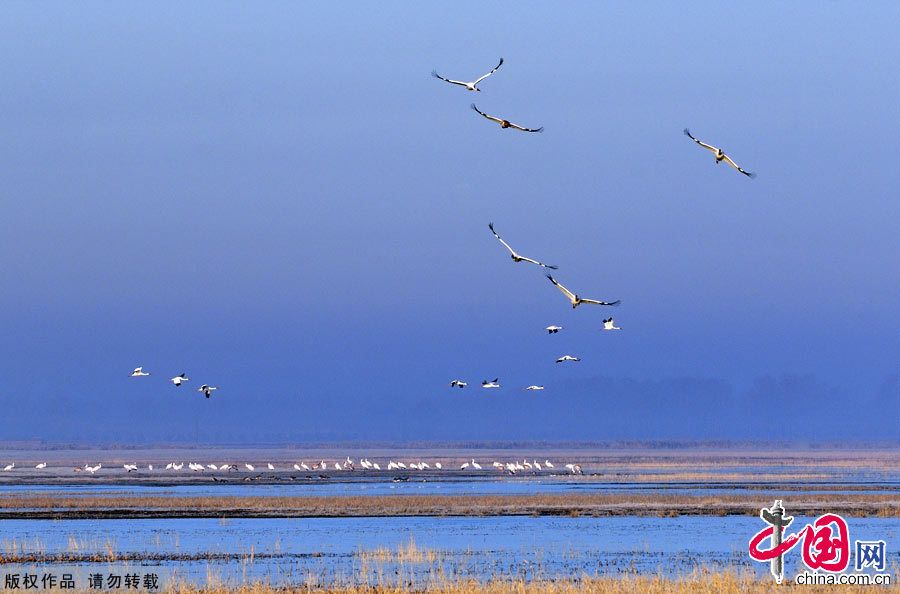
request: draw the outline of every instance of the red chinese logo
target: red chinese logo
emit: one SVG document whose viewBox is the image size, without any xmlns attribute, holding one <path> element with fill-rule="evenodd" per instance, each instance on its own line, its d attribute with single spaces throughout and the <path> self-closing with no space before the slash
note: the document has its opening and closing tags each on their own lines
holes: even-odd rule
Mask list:
<svg viewBox="0 0 900 594">
<path fill-rule="evenodd" d="M 752 559 L 762 562 L 778 559 L 802 541 L 802 557 L 804 564 L 812 570 L 822 570 L 835 573 L 844 571 L 848 567 L 850 559 L 849 548 L 849 532 L 847 523 L 840 515 L 828 513 L 823 515 L 797 532 L 778 539 L 772 539 L 776 527 L 771 525 L 758 532 L 749 542 L 749 554 Z M 761 551 L 760 545 L 768 539 L 779 544 Z M 778 529 L 783 532 L 783 526 Z"/>
</svg>

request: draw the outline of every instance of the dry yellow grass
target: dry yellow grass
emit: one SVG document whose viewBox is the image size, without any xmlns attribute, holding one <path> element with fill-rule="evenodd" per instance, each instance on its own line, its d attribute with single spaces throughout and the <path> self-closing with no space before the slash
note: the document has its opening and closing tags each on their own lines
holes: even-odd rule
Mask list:
<svg viewBox="0 0 900 594">
<path fill-rule="evenodd" d="M 434 582 L 425 587 L 418 586 L 366 585 L 330 588 L 318 588 L 311 586 L 291 588 L 275 588 L 260 583 L 232 588 L 221 587 L 205 588 L 196 588 L 189 586 L 177 586 L 169 591 L 181 594 L 276 594 L 300 593 L 345 594 L 411 594 L 415 592 L 426 592 L 436 594 L 734 594 L 742 593 L 761 594 L 775 591 L 780 593 L 839 594 L 860 591 L 860 586 L 814 586 L 786 584 L 777 587 L 773 581 L 752 576 L 723 572 L 718 573 L 700 572 L 688 577 L 673 579 L 656 576 L 629 576 L 618 578 L 606 577 L 551 581 L 495 581 L 484 583 L 467 580 Z M 877 592 L 900 591 L 895 585 L 888 588 L 878 588 Z"/>
</svg>

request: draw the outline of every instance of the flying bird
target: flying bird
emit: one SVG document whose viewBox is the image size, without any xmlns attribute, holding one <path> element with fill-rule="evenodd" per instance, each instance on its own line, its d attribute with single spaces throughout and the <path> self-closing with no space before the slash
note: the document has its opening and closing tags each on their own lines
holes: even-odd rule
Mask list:
<svg viewBox="0 0 900 594">
<path fill-rule="evenodd" d="M 449 386 L 451 387 L 464 388 L 467 386 L 467 382 L 464 381 L 459 379 L 454 379 L 454 380 L 450 382 Z"/>
<path fill-rule="evenodd" d="M 432 76 L 449 83 L 465 87 L 469 91 L 475 91 L 479 92 L 482 90 L 476 87 L 480 82 L 487 78 L 499 69 L 504 61 L 502 57 L 497 66 L 492 69 L 491 71 L 472 82 L 467 82 L 444 78 L 434 70 L 432 72 Z"/>
<path fill-rule="evenodd" d="M 620 299 L 613 302 L 608 302 L 591 299 L 582 298 L 567 289 L 555 280 L 552 276 L 548 274 L 547 277 L 569 300 L 572 305 L 573 309 L 582 303 L 589 304 L 593 304 L 611 306 L 616 306 L 620 304 Z"/>
<path fill-rule="evenodd" d="M 211 386 L 204 384 L 199 387 L 197 391 L 204 393 L 206 398 L 210 398 L 212 392 L 219 388 Z"/>
<path fill-rule="evenodd" d="M 546 388 L 542 385 L 531 385 L 524 388 L 525 390 L 534 391 L 544 390 Z"/>
<path fill-rule="evenodd" d="M 557 269 L 557 266 L 545 264 L 533 259 L 522 256 L 513 250 L 509 244 L 504 241 L 494 229 L 492 221 L 489 225 L 489 228 L 493 234 L 500 242 L 511 254 L 511 259 L 515 262 L 521 262 L 523 261 L 535 264 L 550 269 Z"/>
<path fill-rule="evenodd" d="M 490 389 L 491 388 L 499 388 L 501 387 L 499 383 L 498 384 L 499 378 L 495 378 L 495 379 L 491 381 L 485 380 L 482 383 L 482 388 Z"/>
<path fill-rule="evenodd" d="M 148 372 L 144 372 L 142 368 L 143 367 L 136 367 L 131 374 L 131 377 L 136 377 L 147 376 L 152 375 Z"/>
<path fill-rule="evenodd" d="M 184 372 L 178 376 L 171 378 L 171 382 L 177 387 L 178 387 L 184 382 L 189 381 L 189 379 Z"/>
<path fill-rule="evenodd" d="M 553 334 L 558 333 L 561 329 L 562 331 L 563 327 L 554 325 L 552 325 L 545 328 L 548 332 L 548 334 Z"/>
<path fill-rule="evenodd" d="M 570 361 L 574 362 L 578 362 L 582 359 L 569 355 L 563 355 L 556 360 L 556 363 L 560 363 Z"/>
<path fill-rule="evenodd" d="M 616 326 L 614 321 L 612 317 L 603 320 L 604 327 L 603 330 L 606 331 L 617 330 L 621 330 L 621 328 Z"/>
<path fill-rule="evenodd" d="M 512 128 L 526 132 L 542 132 L 543 127 L 535 129 L 528 128 L 512 123 L 508 120 L 489 115 L 479 110 L 473 102 L 470 107 L 484 117 L 499 124 L 503 128 Z"/>
<path fill-rule="evenodd" d="M 748 177 L 754 178 L 755 174 L 747 171 L 743 169 L 736 163 L 721 149 L 703 142 L 696 138 L 690 133 L 689 129 L 685 128 L 682 132 L 697 144 L 703 148 L 710 151 L 714 154 L 716 165 L 724 160 L 726 162 L 738 171 Z"/>
</svg>

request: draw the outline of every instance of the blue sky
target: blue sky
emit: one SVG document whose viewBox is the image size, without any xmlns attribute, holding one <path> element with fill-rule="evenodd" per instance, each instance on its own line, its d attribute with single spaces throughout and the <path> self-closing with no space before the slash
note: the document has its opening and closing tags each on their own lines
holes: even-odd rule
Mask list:
<svg viewBox="0 0 900 594">
<path fill-rule="evenodd" d="M 0 164 L 0 402 L 12 415 L 7 437 L 79 440 L 313 441 L 319 439 L 529 439 L 710 438 L 895 439 L 900 397 L 898 142 L 900 136 L 898 7 L 892 4 L 810 3 L 595 5 L 383 4 L 346 11 L 327 3 L 146 5 L 56 4 L 8 3 L 0 28 Z M 599 332 L 606 308 L 570 308 L 536 267 L 511 262 L 486 228 L 489 220 L 518 251 L 559 265 L 558 279 L 584 295 L 624 301 L 614 312 L 622 333 Z M 680 134 L 685 125 L 760 176 L 752 181 L 721 165 Z M 475 94 L 434 80 L 430 71 L 468 80 L 488 71 L 502 55 L 506 64 Z M 545 131 L 539 135 L 499 129 L 468 109 L 474 99 L 481 109 Z M 499 375 L 503 391 L 450 391 L 445 383 L 460 376 L 475 384 Z M 783 407 L 788 427 L 749 420 L 760 407 Z M 201 381 L 221 386 L 209 402 L 194 391 Z M 177 391 L 164 380 L 183 371 L 193 382 Z M 138 364 L 155 374 L 138 381 L 125 376 Z M 567 367 L 552 362 L 566 352 L 584 361 Z M 538 397 L 520 390 L 531 382 L 548 385 Z M 553 322 L 567 328 L 553 337 L 541 330 Z"/>
</svg>

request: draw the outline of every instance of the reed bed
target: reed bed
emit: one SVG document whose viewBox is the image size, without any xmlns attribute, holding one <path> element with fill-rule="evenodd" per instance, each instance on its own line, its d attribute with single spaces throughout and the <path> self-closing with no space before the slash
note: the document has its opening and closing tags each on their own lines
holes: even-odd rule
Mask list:
<svg viewBox="0 0 900 594">
<path fill-rule="evenodd" d="M 602 494 L 447 495 L 329 496 L 171 496 L 106 496 L 72 497 L 64 495 L 0 495 L 0 518 L 149 518 L 172 517 L 371 517 L 407 516 L 488 516 L 505 515 L 608 516 L 757 515 L 762 504 L 767 504 L 774 491 L 767 495 L 757 492 L 745 495 Z M 830 512 L 855 516 L 900 517 L 900 494 L 853 493 L 807 493 L 790 497 L 791 512 L 798 515 L 817 515 Z"/>
<path fill-rule="evenodd" d="M 776 591 L 782 593 L 834 594 L 860 591 L 860 586 L 814 586 L 785 583 L 778 587 L 772 580 L 729 572 L 710 572 L 702 571 L 683 578 L 669 578 L 658 576 L 592 577 L 557 580 L 495 580 L 484 583 L 473 580 L 445 580 L 433 582 L 425 586 L 411 585 L 371 584 L 341 587 L 320 587 L 310 586 L 281 588 L 262 584 L 253 584 L 236 587 L 195 588 L 189 585 L 178 585 L 168 591 L 183 594 L 272 594 L 276 593 L 369 594 L 410 594 L 424 592 L 435 594 L 734 594 L 742 593 L 761 594 Z M 896 585 L 876 590 L 880 592 L 900 591 Z"/>
</svg>

